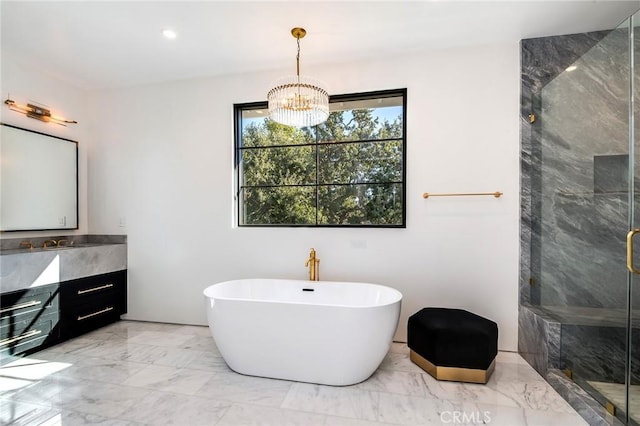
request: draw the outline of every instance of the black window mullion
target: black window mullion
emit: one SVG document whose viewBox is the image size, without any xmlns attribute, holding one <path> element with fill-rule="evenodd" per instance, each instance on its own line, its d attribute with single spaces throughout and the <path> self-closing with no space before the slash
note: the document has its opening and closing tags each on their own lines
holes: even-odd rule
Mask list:
<svg viewBox="0 0 640 426">
<path fill-rule="evenodd" d="M 340 186 L 370 186 L 377 185 L 400 184 L 404 183 L 401 181 L 381 181 L 377 182 L 365 182 L 343 183 L 324 183 L 302 184 L 271 184 L 249 185 L 241 185 L 240 190 L 246 189 L 261 188 L 270 188 L 293 187 L 317 187 Z"/>
<path fill-rule="evenodd" d="M 320 163 L 319 152 L 318 137 L 318 133 L 316 130 L 315 135 L 315 140 L 316 144 L 315 149 L 316 166 L 315 173 L 315 225 L 317 226 L 319 222 L 319 171 Z"/>
<path fill-rule="evenodd" d="M 246 146 L 238 147 L 238 151 L 249 150 L 261 149 L 282 148 L 301 147 L 310 146 L 320 146 L 341 145 L 350 144 L 373 143 L 386 142 L 403 141 L 403 138 L 394 138 L 372 139 L 359 140 L 339 141 L 318 141 L 316 133 L 316 140 L 314 143 L 296 144 L 281 144 L 275 145 L 253 146 Z"/>
<path fill-rule="evenodd" d="M 269 184 L 249 185 L 245 185 L 241 186 L 241 189 L 250 188 L 248 189 L 255 188 L 272 188 L 293 187 L 313 187 L 318 186 L 314 183 L 312 184 Z"/>
<path fill-rule="evenodd" d="M 310 143 L 284 144 L 270 131 L 252 141 L 259 146 L 244 146 L 242 140 L 245 124 L 244 119 L 250 120 L 259 119 L 255 122 L 259 127 L 263 116 L 244 111 L 266 109 L 266 102 L 234 105 L 236 122 L 234 127 L 235 151 L 234 157 L 237 180 L 238 224 L 242 226 L 304 226 L 327 227 L 406 227 L 406 89 L 332 96 L 329 103 L 355 101 L 356 107 L 346 106 L 344 110 L 376 109 L 372 102 L 361 104 L 356 101 L 395 98 L 402 103 L 401 110 L 396 117 L 400 117 L 401 122 L 394 132 L 379 133 L 381 128 L 374 133 L 362 133 L 363 136 L 374 135 L 383 136 L 401 134 L 401 137 L 390 137 L 375 139 L 324 141 L 317 130 L 313 132 L 313 139 Z M 315 151 L 315 172 L 305 168 L 309 173 L 305 178 L 310 183 L 300 184 L 276 184 L 244 185 L 244 172 L 241 167 L 243 151 L 286 148 L 299 148 L 312 147 Z M 321 150 L 326 146 L 360 144 L 368 151 L 364 144 L 399 142 L 398 148 L 391 148 L 388 154 L 384 148 L 371 147 L 378 155 L 365 155 L 366 162 L 363 166 L 372 173 L 366 173 L 367 177 L 395 177 L 388 181 L 339 183 L 320 182 Z M 260 205 L 268 208 L 269 204 L 255 204 L 255 200 L 245 206 L 243 199 L 247 191 L 274 188 L 297 188 L 307 188 L 293 191 L 288 194 L 299 194 L 290 199 L 296 203 L 302 202 L 307 206 L 304 214 L 287 215 L 295 221 L 302 219 L 300 223 L 281 223 L 278 215 L 263 218 Z M 337 195 L 341 192 L 350 198 L 367 200 L 349 214 L 351 208 L 341 203 L 324 205 L 328 218 L 327 223 L 320 223 L 320 188 L 336 187 Z M 342 171 L 331 169 L 332 161 L 322 167 L 329 167 L 324 175 L 332 180 L 347 180 L 365 178 L 359 174 L 349 173 L 349 169 Z M 354 161 L 359 158 L 357 153 L 350 154 L 352 148 L 336 151 L 336 161 Z M 378 116 L 384 117 L 381 122 L 398 123 L 394 118 L 379 111 Z M 294 164 L 286 161 L 272 164 L 286 170 Z M 271 199 L 281 204 L 286 198 L 279 198 L 278 190 Z M 310 204 L 305 192 L 315 194 L 314 204 Z M 379 200 L 388 200 L 391 207 L 378 209 L 387 204 L 378 204 Z M 267 181 L 276 176 L 269 172 L 263 176 Z M 395 201 L 395 193 L 401 194 L 402 200 Z M 400 107 L 399 103 L 395 101 L 386 105 Z M 248 213 L 251 217 L 251 223 L 244 223 Z M 303 130 L 307 134 L 305 140 L 309 141 L 310 132 Z M 354 136 L 354 133 L 346 133 L 347 137 Z M 387 188 L 374 188 L 389 184 Z M 388 162 L 392 167 L 383 167 Z M 253 212 L 252 205 L 259 209 Z M 273 146 L 264 143 L 275 142 Z M 267 129 L 257 129 L 259 133 Z"/>
</svg>

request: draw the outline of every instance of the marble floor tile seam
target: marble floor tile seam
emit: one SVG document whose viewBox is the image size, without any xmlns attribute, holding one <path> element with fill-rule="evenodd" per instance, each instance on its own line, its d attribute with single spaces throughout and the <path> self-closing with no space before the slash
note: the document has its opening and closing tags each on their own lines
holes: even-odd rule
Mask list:
<svg viewBox="0 0 640 426">
<path fill-rule="evenodd" d="M 101 336 L 82 336 L 80 342 L 84 342 L 85 346 L 74 350 L 74 352 L 81 353 L 90 350 L 94 347 L 104 345 L 110 343 L 132 345 L 139 345 L 147 347 L 152 347 L 157 349 L 191 351 L 200 353 L 205 352 L 211 352 L 220 354 L 212 338 L 203 336 L 193 335 L 182 336 L 183 340 L 176 340 L 170 344 L 163 344 L 156 341 L 142 338 L 146 335 L 142 333 L 136 337 L 98 338 Z M 64 351 L 65 346 L 74 346 L 69 341 L 47 348 L 52 352 L 56 352 Z M 157 334 L 167 334 L 171 335 L 171 333 L 154 332 Z"/>
<path fill-rule="evenodd" d="M 204 325 L 172 324 L 131 320 L 122 320 L 117 323 L 112 324 L 106 327 L 114 327 L 103 331 L 107 332 L 111 330 L 115 332 L 125 331 L 130 332 L 134 332 L 134 335 L 144 332 L 162 332 L 172 334 L 207 337 L 211 337 L 211 333 L 209 327 Z"/>
<path fill-rule="evenodd" d="M 186 355 L 190 354 L 193 356 L 203 354 L 207 351 L 196 349 L 157 345 L 146 343 L 133 342 L 129 340 L 94 340 L 85 339 L 81 340 L 71 340 L 55 346 L 46 349 L 40 353 L 46 355 L 50 353 L 89 356 L 98 358 L 118 360 L 126 360 L 132 362 L 139 362 L 151 364 L 162 362 L 162 358 L 167 354 L 174 354 L 179 352 Z M 143 353 L 147 353 L 151 358 L 144 360 L 146 358 L 139 356 Z"/>
<path fill-rule="evenodd" d="M 457 392 L 450 397 L 434 395 L 430 396 L 420 396 L 376 390 L 359 389 L 355 387 L 334 387 L 330 386 L 316 385 L 320 389 L 324 389 L 330 393 L 337 391 L 348 397 L 351 393 L 355 394 L 363 392 L 367 393 L 374 400 L 379 400 L 381 396 L 385 394 L 391 397 L 407 397 L 413 399 L 422 399 L 426 404 L 429 400 L 433 400 L 455 404 L 459 403 L 488 404 L 498 407 L 519 408 L 538 411 L 560 412 L 567 413 L 567 411 L 534 409 L 537 407 L 509 404 L 491 403 L 490 401 L 473 399 L 467 400 L 460 398 L 460 392 Z M 156 390 L 156 392 L 179 395 L 190 397 L 200 398 L 198 389 L 194 392 L 183 392 L 168 390 Z M 96 380 L 80 379 L 76 379 L 70 378 L 69 380 L 77 385 L 86 384 L 90 384 L 99 385 L 105 383 Z M 127 387 L 151 391 L 154 389 L 144 385 L 139 386 L 126 384 L 118 384 L 125 390 Z M 279 407 L 286 410 L 292 408 L 284 405 L 287 399 L 286 395 Z M 32 399 L 27 399 L 28 402 L 35 405 L 43 405 Z M 297 411 L 310 412 L 314 412 L 313 410 L 309 411 L 299 407 L 295 407 Z M 295 384 L 299 382 L 291 382 L 284 380 L 278 382 Z M 465 385 L 457 384 L 449 383 L 457 388 Z M 232 403 L 237 401 L 222 399 L 219 401 L 226 401 Z M 59 408 L 64 408 L 64 404 L 60 404 Z M 57 406 L 54 401 L 51 406 Z M 484 390 L 486 388 L 478 388 Z"/>
<path fill-rule="evenodd" d="M 167 391 L 149 390 L 149 394 L 153 393 L 157 395 L 175 396 L 183 398 L 186 398 L 185 401 L 192 402 L 198 401 L 204 404 L 218 405 L 227 406 L 227 408 L 222 408 L 223 414 L 216 420 L 208 418 L 206 422 L 190 423 L 187 426 L 215 426 L 231 407 L 233 403 L 226 401 L 203 397 L 196 395 L 188 395 Z M 165 423 L 160 423 L 156 420 L 146 421 L 138 419 L 138 415 L 132 415 L 129 413 L 125 413 L 114 417 L 108 417 L 109 420 L 114 420 L 126 423 L 126 425 L 139 425 L 158 426 L 162 424 L 180 424 L 172 421 L 168 421 Z M 185 408 L 183 407 L 176 407 L 176 411 Z M 136 406 L 131 409 L 135 410 Z"/>
<path fill-rule="evenodd" d="M 0 402 L 10 403 L 14 403 L 14 402 L 26 404 L 42 409 L 59 408 L 53 406 L 49 403 L 44 403 L 36 401 L 24 401 L 16 399 L 14 395 L 10 395 L 6 396 L 0 395 Z"/>
<path fill-rule="evenodd" d="M 526 422 L 528 418 L 543 418 L 551 422 L 554 418 L 575 419 L 578 424 L 581 418 L 576 412 L 568 412 L 530 409 L 526 407 L 517 407 L 477 402 L 465 402 L 431 398 L 424 398 L 370 391 L 359 391 L 352 396 L 348 390 L 332 396 L 330 392 L 317 387 L 302 385 L 291 390 L 280 408 L 300 410 L 301 405 L 310 408 L 304 410 L 312 413 L 336 416 L 366 421 L 409 425 L 424 424 L 438 424 L 447 423 L 441 416 L 476 416 L 475 420 L 479 420 L 480 415 L 496 416 L 502 420 L 496 424 L 508 425 L 521 424 L 544 424 L 546 423 Z M 513 419 L 519 419 L 516 424 Z"/>
<path fill-rule="evenodd" d="M 458 389 L 450 395 L 441 395 L 441 392 L 434 393 L 430 391 L 417 394 L 399 391 L 395 392 L 392 390 L 376 388 L 371 388 L 367 390 L 384 393 L 413 396 L 414 397 L 429 397 L 453 401 L 459 401 L 464 390 L 467 393 L 473 393 L 473 387 L 478 387 L 478 390 L 485 392 L 496 386 L 488 387 L 485 385 L 470 385 L 452 382 L 444 382 L 446 386 L 453 386 Z M 421 386 L 425 389 L 430 389 L 429 382 L 436 383 L 438 387 L 440 382 L 436 381 L 427 373 L 420 371 L 421 372 L 409 373 L 417 376 L 420 380 Z M 198 374 L 202 370 L 185 367 L 179 368 L 167 367 L 172 369 L 175 374 L 180 374 L 182 370 L 192 374 Z M 76 377 L 75 378 L 92 382 L 105 383 L 115 384 L 112 381 L 104 380 L 94 377 Z M 192 390 L 188 392 L 173 392 L 178 394 L 189 395 L 197 394 L 199 390 L 205 385 L 203 383 L 198 390 Z M 156 364 L 150 363 L 145 363 L 130 361 L 126 362 L 141 366 L 150 366 Z M 141 388 L 149 388 L 148 384 L 137 385 L 129 384 L 125 385 Z M 355 388 L 360 387 L 366 387 L 368 380 L 354 386 Z M 499 398 L 502 393 L 498 389 L 494 389 L 496 395 L 493 399 Z M 97 360 L 104 360 L 118 363 L 107 358 L 95 357 L 91 357 Z M 46 379 L 47 381 L 54 380 L 55 376 Z M 520 406 L 512 404 L 501 404 L 507 406 Z M 543 378 L 540 383 L 544 383 Z M 216 372 L 211 374 L 215 376 Z M 471 392 L 468 388 L 471 387 Z"/>
<path fill-rule="evenodd" d="M 182 366 L 177 366 L 167 361 L 163 362 L 162 358 L 151 361 L 120 359 L 115 356 L 87 355 L 82 358 L 83 365 L 91 365 L 87 363 L 93 359 L 96 363 L 107 362 L 111 362 L 119 364 L 129 364 L 141 366 L 159 365 L 170 366 L 183 369 L 189 369 L 202 371 L 204 368 L 198 368 L 188 367 L 194 361 L 190 359 Z M 207 356 L 206 351 L 194 350 L 183 350 L 184 353 L 194 356 Z M 153 347 L 159 350 L 167 350 L 168 348 L 162 346 L 145 345 L 136 343 L 136 345 L 147 347 Z M 218 358 L 223 359 L 214 355 L 212 358 Z M 171 350 L 176 348 L 169 348 Z"/>
<path fill-rule="evenodd" d="M 488 404 L 502 410 L 517 409 L 533 413 L 530 415 L 539 417 L 544 413 L 556 413 L 565 417 L 569 414 L 564 410 L 554 410 L 554 408 L 566 408 L 557 405 L 554 394 L 543 386 L 547 384 L 542 377 L 532 373 L 533 369 L 525 362 L 521 364 L 516 353 L 508 353 L 500 356 L 497 362 L 497 372 L 488 385 L 472 385 L 453 382 L 439 382 L 408 360 L 408 349 L 404 343 L 394 343 L 391 348 L 385 368 L 379 368 L 388 373 L 403 373 L 418 380 L 417 394 L 413 394 L 396 383 L 385 388 L 385 383 L 371 383 L 358 390 L 358 385 L 342 387 L 343 389 L 369 393 L 372 400 L 397 400 L 409 405 L 407 399 L 419 404 L 442 405 L 446 407 L 456 407 L 462 404 Z M 101 384 L 122 386 L 144 392 L 152 391 L 196 399 L 214 400 L 214 397 L 199 395 L 206 383 L 197 388 L 194 384 L 187 393 L 168 389 L 158 390 L 148 384 L 139 386 L 103 381 L 98 377 L 85 377 L 79 376 L 69 378 L 97 386 Z M 285 407 L 286 395 L 279 404 L 267 405 L 243 401 L 217 399 L 220 403 L 237 404 L 247 404 L 257 407 L 268 407 L 302 413 L 319 414 L 315 410 L 307 409 L 303 406 Z M 173 373 L 183 371 L 188 377 L 209 372 L 211 378 L 217 375 L 239 374 L 230 370 L 216 371 L 205 368 L 191 368 L 188 364 L 181 367 L 166 365 L 167 372 Z M 143 367 L 159 365 L 152 360 L 141 361 L 98 356 L 91 356 L 99 365 L 103 360 L 114 364 L 127 363 Z M 391 422 L 393 416 L 371 418 L 340 416 L 329 409 L 325 416 L 346 419 L 363 419 L 367 422 L 379 422 L 384 420 L 386 424 L 401 424 L 406 422 Z M 69 356 L 84 357 L 82 345 L 88 345 L 87 350 L 94 350 L 90 340 L 80 338 L 76 343 L 71 342 Z M 105 346 L 124 340 L 130 341 L 105 330 L 104 339 L 100 341 Z M 150 340 L 144 342 L 139 339 L 135 339 L 134 349 L 149 347 L 161 350 L 172 349 L 162 345 L 153 345 Z M 504 397 L 511 393 L 517 392 L 517 404 L 507 401 L 503 404 L 493 404 L 494 400 L 500 401 L 500 395 Z M 199 344 L 197 349 L 173 347 L 196 356 L 206 353 Z M 65 352 L 52 351 L 58 360 L 64 360 Z M 154 333 L 163 333 L 168 328 L 160 326 L 154 326 Z M 204 330 L 197 328 L 197 333 L 189 336 L 203 338 Z M 479 400 L 473 395 L 477 391 L 485 396 L 486 400 Z M 450 390 L 442 394 L 438 391 L 441 386 Z M 294 385 L 299 382 L 282 380 L 286 384 Z M 430 385 L 435 391 L 421 392 Z M 542 395 L 542 403 L 537 402 L 536 395 Z M 236 393 L 248 392 L 240 387 Z M 215 362 L 223 359 L 215 355 Z M 140 328 L 139 333 L 150 331 Z M 154 337 L 153 333 L 148 333 L 146 337 Z M 178 330 L 183 326 L 175 326 L 174 330 Z M 51 376 L 50 381 L 55 383 L 55 378 Z M 6 396 L 0 396 L 0 399 L 7 399 Z M 35 353 L 33 357 L 38 357 L 39 353 Z M 372 377 L 362 383 L 367 383 Z M 277 402 L 273 397 L 271 402 Z M 494 399 L 492 392 L 496 394 Z"/>
<path fill-rule="evenodd" d="M 55 377 L 38 380 L 27 386 L 12 391 L 0 396 L 0 400 L 13 401 L 54 408 L 63 408 L 64 402 L 55 398 L 59 395 L 65 395 L 64 389 L 71 389 L 95 386 L 116 386 L 125 389 L 129 386 L 117 385 L 109 383 L 97 382 L 89 380 L 70 377 Z M 60 389 L 55 392 L 55 388 Z M 48 389 L 54 389 L 53 391 Z"/>
<path fill-rule="evenodd" d="M 113 416 L 102 413 L 98 414 L 90 410 L 84 410 L 76 408 L 70 408 L 70 401 L 57 401 L 43 398 L 38 400 L 33 397 L 25 398 L 15 394 L 7 397 L 0 395 L 0 401 L 15 402 L 26 404 L 45 410 L 75 411 L 84 415 L 98 415 L 113 420 L 125 422 L 129 425 L 132 421 L 125 413 Z M 231 406 L 234 402 L 202 396 L 164 390 L 158 390 L 126 385 L 116 385 L 100 382 L 95 382 L 88 380 L 72 380 L 75 386 L 86 388 L 93 388 L 93 386 L 109 385 L 120 389 L 124 394 L 129 389 L 137 393 L 165 395 L 178 397 L 193 401 L 199 401 L 204 404 L 215 404 Z M 129 400 L 125 405 L 130 408 L 134 406 L 137 402 L 136 400 Z M 101 404 L 100 398 L 96 397 L 92 403 Z M 154 424 L 136 421 L 135 424 Z M 217 422 L 208 424 L 215 425 Z"/>
<path fill-rule="evenodd" d="M 359 391 L 374 392 L 377 394 L 384 394 L 423 398 L 427 401 L 431 399 L 454 402 L 491 403 L 497 406 L 501 406 L 513 408 L 534 409 L 534 407 L 521 403 L 529 397 L 529 395 L 525 395 L 517 399 L 507 395 L 499 389 L 495 389 L 486 385 L 455 382 L 438 381 L 434 379 L 426 373 L 418 373 L 426 392 L 422 393 L 415 393 L 389 390 L 371 387 L 367 387 L 367 382 L 372 379 L 370 378 L 360 383 L 348 386 L 333 386 L 314 384 L 313 385 L 329 389 L 342 389 L 348 391 Z M 269 379 L 276 380 L 280 383 L 293 385 L 298 384 L 306 384 L 308 383 L 277 379 Z M 229 370 L 228 372 L 220 373 L 213 373 L 211 380 L 215 380 L 216 376 L 220 376 L 226 374 L 241 374 Z M 453 389 L 449 391 L 441 391 L 437 389 L 440 385 Z M 201 389 L 206 386 L 206 382 L 193 394 L 197 396 Z M 480 394 L 491 394 L 484 399 L 476 397 Z M 475 397 L 465 399 L 464 395 L 472 395 Z M 558 395 L 557 403 L 561 403 L 562 398 Z M 552 388 L 546 389 L 545 387 L 544 392 L 550 392 Z M 548 410 L 540 409 L 538 411 L 555 411 L 552 409 Z M 501 400 L 507 402 L 499 403 L 494 400 Z M 543 382 L 539 384 L 546 387 L 546 382 Z M 250 379 L 252 376 L 241 375 Z M 430 390 L 436 386 L 435 391 Z M 431 381 L 431 387 L 427 382 Z M 235 402 L 233 399 L 228 401 Z"/>
<path fill-rule="evenodd" d="M 497 407 L 512 409 L 532 410 L 538 412 L 551 412 L 569 414 L 576 412 L 559 396 L 552 393 L 551 400 L 547 396 L 548 392 L 552 392 L 551 388 L 543 390 L 541 398 L 535 399 L 538 395 L 534 393 L 528 394 L 524 392 L 513 395 L 501 392 L 482 385 L 448 382 L 444 382 L 444 386 L 452 387 L 451 391 L 434 392 L 424 395 L 361 388 L 357 385 L 341 387 L 336 387 L 321 385 L 316 385 L 299 382 L 295 382 L 279 408 L 292 409 L 286 406 L 287 402 L 291 397 L 291 393 L 296 393 L 296 384 L 316 386 L 320 392 L 324 391 L 329 393 L 340 392 L 344 398 L 361 397 L 363 392 L 369 395 L 364 397 L 373 400 L 378 400 L 382 397 L 399 398 L 406 398 L 425 401 L 425 403 L 434 402 L 454 404 L 468 404 L 491 405 Z M 306 405 L 301 403 L 297 410 L 308 411 L 301 407 Z M 469 391 L 469 386 L 477 386 L 477 390 Z M 436 386 L 442 386 L 442 382 L 435 382 Z"/>
<path fill-rule="evenodd" d="M 64 355 L 77 356 L 82 355 L 84 360 L 93 359 L 100 361 L 107 361 L 127 363 L 142 365 L 154 365 L 158 362 L 133 360 L 125 359 L 119 359 L 103 355 L 86 355 L 83 351 L 63 352 L 51 350 L 52 348 L 47 349 L 47 350 L 30 355 L 31 358 L 45 358 L 50 355 L 56 360 L 64 360 Z M 379 370 L 406 372 L 417 374 L 427 377 L 431 377 L 428 373 L 409 361 L 407 356 L 406 361 L 411 367 L 411 372 L 404 368 L 393 368 L 393 366 L 386 368 L 379 367 Z M 187 349 L 175 348 L 181 350 L 186 353 L 191 353 L 203 356 L 208 356 L 209 352 L 197 349 Z M 139 343 L 135 343 L 135 347 L 151 347 L 163 350 L 167 350 L 166 346 L 161 346 Z M 505 362 L 497 361 L 496 371 L 500 372 L 502 364 L 506 367 L 512 365 L 519 365 L 521 364 L 510 362 Z M 532 371 L 530 372 L 533 378 L 528 381 L 544 382 L 543 378 Z M 179 368 L 198 370 L 202 368 L 191 368 L 188 364 Z M 210 357 L 224 361 L 224 359 L 220 356 L 214 354 Z M 107 342 L 102 343 L 107 347 Z"/>
<path fill-rule="evenodd" d="M 97 360 L 112 363 L 117 366 L 130 368 L 131 366 L 135 365 L 134 371 L 128 373 L 125 378 L 106 375 L 94 374 L 88 377 L 76 371 L 62 370 L 42 379 L 44 381 L 54 381 L 60 377 L 82 380 L 95 383 L 111 384 L 122 385 L 127 379 L 148 366 L 150 364 L 130 361 L 115 361 L 111 359 L 105 358 L 91 357 Z M 81 368 L 86 369 L 97 368 L 102 367 L 98 364 L 87 364 L 83 362 Z"/>
<path fill-rule="evenodd" d="M 348 417 L 332 414 L 323 414 L 311 411 L 307 411 L 299 409 L 276 407 L 270 407 L 262 405 L 247 403 L 233 403 L 227 411 L 216 424 L 232 425 L 236 426 L 246 424 L 244 423 L 229 423 L 229 420 L 224 417 L 237 407 L 251 407 L 258 411 L 265 410 L 277 410 L 282 413 L 300 416 L 316 416 L 323 419 L 317 422 L 310 422 L 300 423 L 300 425 L 308 426 L 317 424 L 324 426 L 330 426 L 353 423 L 354 421 L 363 420 L 352 417 Z M 393 426 L 401 426 L 403 423 L 368 421 L 376 425 Z M 254 424 L 281 426 L 281 423 L 273 423 L 263 419 L 264 420 Z"/>
<path fill-rule="evenodd" d="M 294 409 L 284 409 L 248 404 L 234 404 L 225 409 L 217 421 L 208 421 L 202 426 L 255 424 L 281 426 L 283 423 L 278 419 L 271 421 L 263 416 L 255 421 L 239 423 L 227 417 L 237 406 L 252 407 L 259 412 L 265 410 L 277 410 L 282 417 L 294 416 L 301 420 L 294 422 L 289 421 L 285 423 L 308 426 L 364 425 L 370 426 L 381 425 L 410 425 L 409 421 L 403 422 L 397 422 L 389 421 L 383 422 L 312 412 L 307 412 Z M 541 412 L 534 410 L 519 409 L 511 410 L 494 410 L 492 406 L 482 405 L 465 405 L 460 408 L 459 413 L 478 419 L 482 416 L 489 416 L 491 424 L 511 426 L 515 424 L 542 425 L 548 426 L 554 424 L 564 426 L 568 424 L 576 425 L 587 425 L 578 414 L 570 415 L 566 413 L 546 412 Z M 159 425 L 155 422 L 133 421 L 126 416 L 103 416 L 102 424 L 150 425 Z M 76 417 L 84 418 L 88 416 L 100 417 L 89 413 L 71 410 L 61 410 L 42 407 L 43 409 L 56 410 L 64 414 L 74 413 Z M 454 412 L 442 411 L 431 413 L 432 419 L 448 420 Z M 538 421 L 530 421 L 537 418 Z M 478 422 L 470 422 L 475 425 Z"/>
<path fill-rule="evenodd" d="M 244 377 L 251 378 L 254 376 L 242 375 L 230 369 L 223 372 L 212 372 L 198 368 L 190 368 L 189 366 L 181 367 L 176 367 L 161 365 L 155 363 L 130 361 L 115 361 L 110 358 L 96 357 L 89 357 L 98 361 L 110 361 L 115 363 L 130 364 L 146 367 L 154 366 L 171 368 L 177 374 L 184 372 L 194 373 L 209 372 L 213 378 L 222 374 L 230 373 L 235 374 L 239 374 Z M 428 387 L 427 382 L 430 381 L 440 382 L 436 381 L 427 373 L 420 370 L 419 372 L 409 373 L 420 377 L 421 385 L 426 388 Z M 60 375 L 93 382 L 114 383 L 110 381 L 94 377 L 85 377 L 65 375 L 63 371 Z M 425 393 L 417 395 L 405 392 L 377 389 L 368 389 L 376 392 L 414 396 L 422 396 L 429 397 Z M 366 384 L 371 378 L 370 378 L 358 384 L 342 387 L 346 389 L 366 386 Z M 465 386 L 465 384 L 454 382 L 442 382 L 452 386 Z M 197 395 L 198 391 L 205 385 L 203 384 L 200 388 L 193 393 L 171 392 L 178 394 L 189 395 L 193 394 Z M 140 385 L 126 384 L 126 386 L 131 386 L 139 388 L 149 388 L 149 385 Z M 291 384 L 300 382 L 291 381 L 287 380 L 273 379 L 283 383 Z M 444 399 L 456 400 L 455 396 Z M 477 386 L 486 386 L 484 385 L 474 385 Z M 432 397 L 439 398 L 437 395 Z"/>
</svg>

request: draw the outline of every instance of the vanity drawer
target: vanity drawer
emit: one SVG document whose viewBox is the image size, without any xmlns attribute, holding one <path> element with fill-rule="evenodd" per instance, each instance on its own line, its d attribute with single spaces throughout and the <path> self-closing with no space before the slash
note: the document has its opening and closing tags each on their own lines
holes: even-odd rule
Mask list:
<svg viewBox="0 0 640 426">
<path fill-rule="evenodd" d="M 9 326 L 0 327 L 0 354 L 16 355 L 41 346 L 46 343 L 50 344 L 58 341 L 59 328 L 57 315 L 49 315 L 41 318 L 37 322 L 27 321 L 20 321 Z"/>
<path fill-rule="evenodd" d="M 52 312 L 57 312 L 59 307 L 59 301 L 58 284 L 38 287 L 6 293 L 0 296 L 0 327 L 7 322 L 15 320 L 24 320 L 48 314 Z"/>
<path fill-rule="evenodd" d="M 90 303 L 112 297 L 116 294 L 123 292 L 126 284 L 126 271 L 120 271 L 111 273 L 88 277 L 62 283 L 61 288 L 61 296 L 64 304 Z"/>
<path fill-rule="evenodd" d="M 41 332 L 55 330 L 57 335 L 57 326 L 60 318 L 58 311 L 54 311 L 45 315 L 40 315 L 30 318 L 14 318 L 10 321 L 3 321 L 0 325 L 0 342 L 10 338 L 25 334 L 37 329 Z M 50 326 L 46 324 L 51 324 Z"/>
<path fill-rule="evenodd" d="M 57 342 L 59 335 L 59 293 L 57 284 L 36 287 L 7 293 L 0 295 L 0 354 L 17 355 L 33 349 L 37 349 L 45 343 L 50 344 Z"/>
<path fill-rule="evenodd" d="M 126 280 L 126 270 L 89 277 L 67 282 L 61 284 L 61 302 L 62 337 L 66 339 L 91 331 L 120 319 L 120 315 L 126 313 L 127 309 Z"/>
<path fill-rule="evenodd" d="M 79 305 L 63 311 L 62 318 L 62 327 L 63 337 L 68 338 L 80 335 L 119 320 L 122 313 L 120 308 L 116 299 L 106 300 L 98 304 L 87 304 Z"/>
</svg>

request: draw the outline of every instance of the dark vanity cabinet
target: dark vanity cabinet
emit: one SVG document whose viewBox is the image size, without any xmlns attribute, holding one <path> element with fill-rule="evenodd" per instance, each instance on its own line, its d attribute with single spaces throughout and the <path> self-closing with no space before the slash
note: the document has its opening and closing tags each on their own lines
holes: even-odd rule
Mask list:
<svg viewBox="0 0 640 426">
<path fill-rule="evenodd" d="M 13 355 L 23 353 L 36 348 L 44 347 L 59 341 L 60 333 L 60 314 L 59 309 L 60 303 L 59 284 L 48 285 L 5 293 L 0 298 L 0 356 Z"/>
<path fill-rule="evenodd" d="M 42 286 L 2 294 L 0 301 L 0 355 L 17 355 L 42 349 L 47 346 L 75 337 L 116 321 L 127 312 L 127 277 L 126 270 L 114 272 L 67 281 L 61 283 Z"/>
<path fill-rule="evenodd" d="M 119 271 L 110 273 L 83 278 L 64 283 L 60 289 L 61 319 L 62 323 L 61 334 L 63 339 L 71 338 L 119 320 L 121 315 L 127 313 L 126 271 Z"/>
</svg>

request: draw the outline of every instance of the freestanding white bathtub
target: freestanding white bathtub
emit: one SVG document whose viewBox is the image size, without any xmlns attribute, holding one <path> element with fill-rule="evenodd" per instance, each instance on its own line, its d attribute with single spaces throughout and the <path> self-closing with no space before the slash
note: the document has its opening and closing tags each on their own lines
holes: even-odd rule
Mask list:
<svg viewBox="0 0 640 426">
<path fill-rule="evenodd" d="M 232 370 L 242 374 L 330 385 L 350 385 L 366 380 L 378 367 L 389 350 L 399 319 L 402 294 L 393 288 L 374 284 L 339 282 L 268 279 L 246 279 L 225 282 L 213 285 L 204 290 L 206 302 L 208 324 L 221 355 Z"/>
</svg>

